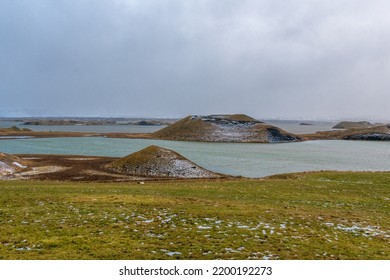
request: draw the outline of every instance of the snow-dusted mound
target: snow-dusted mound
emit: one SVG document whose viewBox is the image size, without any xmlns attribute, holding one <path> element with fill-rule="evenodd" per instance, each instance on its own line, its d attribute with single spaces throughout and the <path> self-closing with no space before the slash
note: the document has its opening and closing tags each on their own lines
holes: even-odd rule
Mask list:
<svg viewBox="0 0 390 280">
<path fill-rule="evenodd" d="M 290 142 L 301 141 L 300 137 L 273 126 L 257 120 L 245 115 L 221 115 L 195 116 L 189 116 L 175 123 L 152 134 L 152 136 L 156 138 L 170 140 L 193 141 L 218 142 L 246 142 L 269 143 Z"/>
<path fill-rule="evenodd" d="M 150 146 L 142 150 L 129 155 L 123 158 L 116 160 L 107 166 L 108 168 L 117 172 L 146 177 L 161 177 L 184 178 L 215 178 L 222 177 L 222 175 L 209 171 L 195 164 L 174 151 L 156 146 Z"/>
<path fill-rule="evenodd" d="M 0 178 L 4 177 L 11 176 L 16 172 L 27 169 L 28 167 L 28 162 L 18 157 L 11 155 L 3 153 L 0 153 Z"/>
<path fill-rule="evenodd" d="M 324 131 L 320 131 L 314 134 L 308 134 L 304 135 L 306 139 L 311 140 L 358 140 L 365 141 L 363 140 L 374 141 L 390 141 L 390 124 L 386 125 L 382 125 L 368 128 L 359 128 L 340 130 Z"/>
<path fill-rule="evenodd" d="M 341 122 L 340 122 L 334 126 L 333 125 L 333 129 L 356 129 L 369 128 L 374 126 L 378 126 L 381 124 L 371 124 L 370 122 L 364 121 L 357 122 L 347 121 L 343 121 Z"/>
</svg>

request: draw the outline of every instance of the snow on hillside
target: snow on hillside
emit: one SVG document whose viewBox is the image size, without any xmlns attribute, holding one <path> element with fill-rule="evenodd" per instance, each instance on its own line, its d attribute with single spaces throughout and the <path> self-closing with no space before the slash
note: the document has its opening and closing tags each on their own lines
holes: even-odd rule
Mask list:
<svg viewBox="0 0 390 280">
<path fill-rule="evenodd" d="M 140 176 L 151 177 L 163 177 L 186 178 L 209 178 L 220 177 L 222 176 L 207 170 L 199 166 L 175 152 L 167 149 L 155 146 L 149 146 L 149 147 L 113 162 L 107 168 L 123 173 Z"/>
</svg>

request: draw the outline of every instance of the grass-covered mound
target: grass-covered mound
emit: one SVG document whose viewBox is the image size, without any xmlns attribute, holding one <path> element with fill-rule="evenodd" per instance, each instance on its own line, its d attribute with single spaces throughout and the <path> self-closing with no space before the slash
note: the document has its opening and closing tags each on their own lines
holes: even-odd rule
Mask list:
<svg viewBox="0 0 390 280">
<path fill-rule="evenodd" d="M 160 177 L 183 178 L 216 178 L 222 176 L 207 170 L 197 165 L 174 151 L 153 145 L 142 150 L 115 161 L 108 165 L 108 168 L 115 171 L 131 175 L 147 177 Z"/>
<path fill-rule="evenodd" d="M 236 115 L 220 115 L 198 116 L 189 116 L 175 123 L 152 134 L 153 138 L 170 140 L 193 141 L 218 142 L 253 142 L 262 143 L 287 142 L 300 141 L 301 139 L 297 136 L 282 130 L 282 129 L 269 125 L 245 115 L 238 114 Z"/>
<path fill-rule="evenodd" d="M 339 140 L 360 140 L 383 141 L 390 141 L 390 124 L 384 125 L 365 128 L 358 128 L 342 130 L 332 131 L 326 131 L 318 132 L 314 134 L 309 134 L 303 135 L 306 139 L 317 140 L 323 139 L 324 140 L 336 139 Z"/>
<path fill-rule="evenodd" d="M 374 126 L 376 126 L 371 123 L 366 121 L 359 121 L 355 122 L 351 121 L 342 121 L 333 126 L 333 129 L 354 129 L 369 128 Z"/>
</svg>

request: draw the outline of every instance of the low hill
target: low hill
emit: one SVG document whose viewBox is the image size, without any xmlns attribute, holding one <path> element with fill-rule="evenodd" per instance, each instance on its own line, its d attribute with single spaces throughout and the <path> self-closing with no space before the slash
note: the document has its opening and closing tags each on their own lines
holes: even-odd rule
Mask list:
<svg viewBox="0 0 390 280">
<path fill-rule="evenodd" d="M 355 129 L 364 128 L 368 128 L 373 126 L 374 125 L 369 122 L 365 121 L 354 122 L 350 121 L 344 121 L 340 122 L 334 126 L 333 125 L 333 129 Z"/>
<path fill-rule="evenodd" d="M 348 140 L 358 140 L 379 141 L 390 141 L 390 124 L 388 125 L 376 126 L 371 128 L 358 130 L 347 130 L 352 132 L 347 135 L 342 138 Z"/>
<path fill-rule="evenodd" d="M 160 130 L 152 134 L 153 138 L 169 140 L 192 141 L 217 142 L 247 142 L 270 143 L 301 141 L 301 138 L 293 134 L 287 132 L 281 129 L 267 124 L 245 115 L 238 114 L 236 115 L 213 115 L 203 116 L 191 115 Z"/>
<path fill-rule="evenodd" d="M 360 140 L 383 141 L 390 141 L 390 124 L 388 125 L 384 125 L 367 128 L 341 130 L 333 131 L 326 131 L 318 132 L 314 134 L 306 134 L 302 136 L 309 140 Z"/>
<path fill-rule="evenodd" d="M 111 170 L 121 173 L 138 176 L 147 177 L 157 177 L 180 178 L 213 178 L 224 177 L 222 175 L 209 171 L 197 165 L 174 151 L 156 146 L 150 146 L 142 150 L 129 155 L 123 158 L 116 160 L 106 167 Z"/>
<path fill-rule="evenodd" d="M 19 157 L 4 153 L 0 153 L 0 178 L 4 176 L 5 177 L 11 175 L 11 176 L 16 172 L 28 168 L 28 162 L 20 158 Z"/>
</svg>

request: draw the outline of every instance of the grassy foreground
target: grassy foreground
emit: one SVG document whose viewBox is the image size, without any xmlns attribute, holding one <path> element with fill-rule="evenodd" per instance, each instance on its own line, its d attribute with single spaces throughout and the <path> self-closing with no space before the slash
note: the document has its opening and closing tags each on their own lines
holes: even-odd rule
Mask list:
<svg viewBox="0 0 390 280">
<path fill-rule="evenodd" d="M 390 173 L 349 173 L 321 172 L 309 174 L 281 175 L 261 180 L 155 182 L 142 185 L 134 183 L 74 183 L 27 181 L 0 181 L 0 259 L 390 259 Z"/>
</svg>

